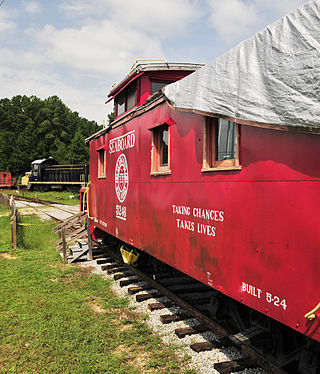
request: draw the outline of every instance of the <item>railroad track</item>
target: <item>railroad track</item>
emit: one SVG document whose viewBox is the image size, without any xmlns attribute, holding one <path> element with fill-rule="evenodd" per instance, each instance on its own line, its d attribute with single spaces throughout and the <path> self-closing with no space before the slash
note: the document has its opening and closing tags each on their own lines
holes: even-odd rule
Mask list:
<svg viewBox="0 0 320 374">
<path fill-rule="evenodd" d="M 74 212 L 60 206 L 60 205 L 64 205 L 59 203 L 43 200 L 37 199 L 29 197 L 14 195 L 14 199 L 17 201 L 23 201 L 27 203 L 37 204 L 54 208 L 55 210 L 63 212 L 74 216 Z M 56 217 L 56 216 L 44 211 L 40 210 L 39 207 L 33 205 L 32 208 L 42 214 L 46 215 L 52 219 L 57 222 L 62 222 L 65 218 L 66 217 L 60 218 Z"/>
<path fill-rule="evenodd" d="M 175 270 L 171 272 L 157 274 L 156 281 L 151 275 L 120 261 L 108 247 L 104 246 L 99 249 L 95 248 L 93 254 L 97 266 L 115 280 L 121 288 L 126 288 L 129 295 L 133 296 L 138 303 L 147 302 L 147 307 L 150 313 L 158 312 L 161 323 L 167 325 L 174 322 L 185 321 L 187 327 L 181 327 L 174 330 L 175 335 L 180 339 L 200 335 L 202 340 L 207 337 L 204 341 L 190 344 L 190 348 L 195 352 L 200 353 L 206 351 L 232 349 L 237 352 L 231 356 L 238 358 L 212 364 L 216 372 L 227 374 L 255 368 L 262 368 L 254 372 L 281 374 L 287 373 L 274 366 L 260 354 L 256 350 L 251 344 L 250 339 L 260 333 L 258 328 L 243 331 L 233 335 L 224 327 L 212 320 L 206 307 L 214 290 L 207 286 Z M 174 312 L 160 312 L 168 309 Z"/>
</svg>

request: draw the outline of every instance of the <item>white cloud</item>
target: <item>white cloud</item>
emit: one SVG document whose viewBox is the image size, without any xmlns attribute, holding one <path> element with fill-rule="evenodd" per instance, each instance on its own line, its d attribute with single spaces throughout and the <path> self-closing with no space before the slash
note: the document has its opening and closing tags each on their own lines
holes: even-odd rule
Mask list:
<svg viewBox="0 0 320 374">
<path fill-rule="evenodd" d="M 0 79 L 1 83 L 0 90 L 0 97 L 6 97 L 10 98 L 16 95 L 25 95 L 29 96 L 34 95 L 43 99 L 55 95 L 61 98 L 64 103 L 73 111 L 77 111 L 82 116 L 90 120 L 98 120 L 100 125 L 107 115 L 112 109 L 104 104 L 105 92 L 100 92 L 99 89 L 86 91 L 64 82 L 58 74 L 47 73 L 32 69 L 18 69 L 10 67 L 7 65 L 0 65 Z"/>
<path fill-rule="evenodd" d="M 211 13 L 209 17 L 209 21 L 211 25 L 218 33 L 222 40 L 223 40 L 230 44 L 241 41 L 263 28 L 270 20 L 275 20 L 295 9 L 306 1 L 304 0 L 247 0 L 249 1 L 241 0 L 207 0 L 211 9 Z"/>
<path fill-rule="evenodd" d="M 34 14 L 39 13 L 41 12 L 41 8 L 39 4 L 35 1 L 34 1 L 27 0 L 23 1 L 24 8 L 27 13 Z"/>
<path fill-rule="evenodd" d="M 305 0 L 280 0 L 282 1 L 276 0 L 256 0 L 256 6 L 261 9 L 266 9 L 272 12 L 275 16 L 280 17 L 281 17 L 294 10 L 301 5 L 307 1 Z"/>
<path fill-rule="evenodd" d="M 109 21 L 98 21 L 96 22 L 90 22 L 78 29 L 74 28 L 57 29 L 51 25 L 46 25 L 43 29 L 37 30 L 29 30 L 28 34 L 36 40 L 39 48 L 46 57 L 51 63 L 58 63 L 71 68 L 92 73 L 103 74 L 113 76 L 127 68 L 138 56 L 162 56 L 161 44 L 158 40 L 133 29 L 131 30 L 121 28 Z"/>
<path fill-rule="evenodd" d="M 100 19 L 108 19 L 115 24 L 130 30 L 132 27 L 136 30 L 145 31 L 150 34 L 154 34 L 161 38 L 167 37 L 186 28 L 192 22 L 201 16 L 201 11 L 197 0 L 161 0 L 141 0 L 137 1 L 117 0 L 93 0 L 89 2 L 86 0 L 66 0 L 61 7 L 68 13 L 70 17 L 74 17 L 75 13 L 86 18 L 91 16 L 100 17 Z"/>
<path fill-rule="evenodd" d="M 10 21 L 10 17 L 8 13 L 3 10 L 0 9 L 0 36 L 1 34 L 3 37 L 3 33 L 6 32 L 10 31 L 16 28 L 16 24 L 14 22 Z"/>
<path fill-rule="evenodd" d="M 252 4 L 245 5 L 241 0 L 226 0 L 220 1 L 214 0 L 210 0 L 211 11 L 212 11 L 210 18 L 211 25 L 215 28 L 222 39 L 230 44 L 236 40 L 242 39 L 243 35 L 247 35 L 250 31 L 250 29 L 256 25 L 258 19 L 256 11 Z"/>
</svg>

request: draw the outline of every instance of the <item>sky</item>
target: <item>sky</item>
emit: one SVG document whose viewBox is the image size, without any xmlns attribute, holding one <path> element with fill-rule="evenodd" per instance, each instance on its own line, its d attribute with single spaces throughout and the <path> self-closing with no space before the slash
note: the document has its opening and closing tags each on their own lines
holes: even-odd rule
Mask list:
<svg viewBox="0 0 320 374">
<path fill-rule="evenodd" d="M 96 121 L 100 126 L 112 109 L 112 103 L 105 104 L 109 92 L 113 84 L 122 80 L 128 73 L 130 68 L 137 59 L 165 59 L 169 62 L 183 62 L 208 63 L 242 41 L 246 39 L 307 1 L 305 0 L 53 0 L 0 0 L 0 98 L 10 98 L 16 95 L 34 95 L 43 99 L 56 94 L 73 111 L 78 112 L 81 117 Z"/>
</svg>

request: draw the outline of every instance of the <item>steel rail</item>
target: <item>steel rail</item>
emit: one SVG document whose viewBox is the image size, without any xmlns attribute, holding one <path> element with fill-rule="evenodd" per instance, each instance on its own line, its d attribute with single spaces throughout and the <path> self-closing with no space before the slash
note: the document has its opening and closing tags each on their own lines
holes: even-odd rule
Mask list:
<svg viewBox="0 0 320 374">
<path fill-rule="evenodd" d="M 281 369 L 276 367 L 269 362 L 251 347 L 248 343 L 239 341 L 223 327 L 202 313 L 197 309 L 188 303 L 144 273 L 138 269 L 127 264 L 123 263 L 123 266 L 128 269 L 133 273 L 139 276 L 143 280 L 184 310 L 187 314 L 203 323 L 211 330 L 217 334 L 222 338 L 228 338 L 233 344 L 237 341 L 236 345 L 241 352 L 248 356 L 260 367 L 272 374 L 286 374 L 286 372 Z M 115 257 L 114 253 L 110 249 L 103 246 L 103 250 L 111 257 Z"/>
</svg>

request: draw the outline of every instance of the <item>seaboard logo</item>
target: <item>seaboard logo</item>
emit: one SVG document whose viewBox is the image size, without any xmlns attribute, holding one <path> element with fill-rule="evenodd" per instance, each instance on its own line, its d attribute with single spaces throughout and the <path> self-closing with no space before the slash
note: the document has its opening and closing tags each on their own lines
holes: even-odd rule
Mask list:
<svg viewBox="0 0 320 374">
<path fill-rule="evenodd" d="M 125 200 L 127 194 L 129 182 L 128 164 L 127 161 L 126 157 L 122 152 L 118 158 L 116 163 L 115 172 L 115 186 L 116 194 L 118 198 L 121 203 Z"/>
</svg>

